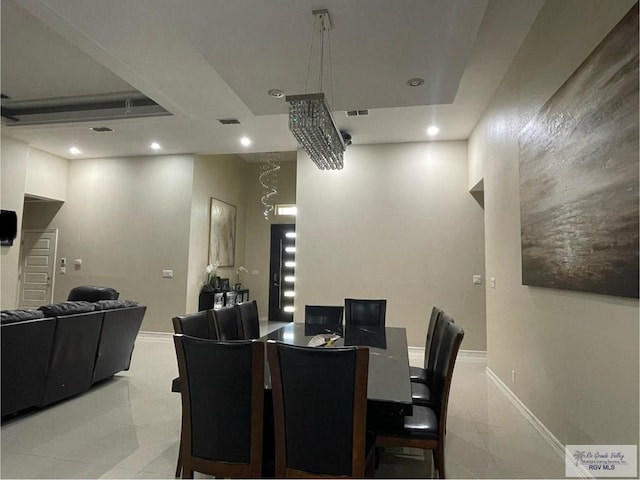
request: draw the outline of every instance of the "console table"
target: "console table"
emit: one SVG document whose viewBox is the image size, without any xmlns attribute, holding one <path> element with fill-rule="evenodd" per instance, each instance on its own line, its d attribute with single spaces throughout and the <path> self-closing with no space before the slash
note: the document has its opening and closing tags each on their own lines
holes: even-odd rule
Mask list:
<svg viewBox="0 0 640 480">
<path fill-rule="evenodd" d="M 249 289 L 243 289 L 239 290 L 220 291 L 208 292 L 203 292 L 199 294 L 198 311 L 213 309 L 219 309 L 226 306 L 232 306 L 238 303 L 244 302 L 249 300 Z"/>
</svg>

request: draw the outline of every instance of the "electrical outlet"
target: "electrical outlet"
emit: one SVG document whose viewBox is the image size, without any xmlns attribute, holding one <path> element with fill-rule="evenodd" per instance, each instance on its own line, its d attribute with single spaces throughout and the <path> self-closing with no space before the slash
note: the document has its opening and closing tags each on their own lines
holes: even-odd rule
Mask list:
<svg viewBox="0 0 640 480">
<path fill-rule="evenodd" d="M 496 287 L 496 279 L 495 277 L 491 277 L 490 282 L 490 286 L 495 289 Z"/>
</svg>

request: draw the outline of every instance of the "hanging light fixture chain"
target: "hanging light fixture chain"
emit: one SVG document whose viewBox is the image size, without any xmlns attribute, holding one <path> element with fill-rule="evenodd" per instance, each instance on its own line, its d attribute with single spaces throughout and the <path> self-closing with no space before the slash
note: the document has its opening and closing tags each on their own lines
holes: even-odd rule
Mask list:
<svg viewBox="0 0 640 480">
<path fill-rule="evenodd" d="M 332 59 L 331 48 L 331 34 L 330 31 L 327 38 L 328 40 L 328 52 L 329 74 L 329 88 L 330 98 L 327 103 L 328 103 L 330 111 L 332 110 L 333 100 L 334 102 L 333 81 Z"/>
<path fill-rule="evenodd" d="M 308 93 L 309 85 L 309 80 L 313 55 L 313 49 L 315 41 L 316 29 L 318 18 L 314 15 L 314 28 L 313 26 L 309 50 L 309 59 L 306 77 L 305 82 L 305 93 Z"/>
<path fill-rule="evenodd" d="M 320 57 L 319 80 L 319 85 L 318 92 L 322 92 L 323 75 L 324 57 L 324 31 L 325 27 L 324 22 L 324 16 L 320 16 L 321 25 L 320 26 Z"/>
</svg>

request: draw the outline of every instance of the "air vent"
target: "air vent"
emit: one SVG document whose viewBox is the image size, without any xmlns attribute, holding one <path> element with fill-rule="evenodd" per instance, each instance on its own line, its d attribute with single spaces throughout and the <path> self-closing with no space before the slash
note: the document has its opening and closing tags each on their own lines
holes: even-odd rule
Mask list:
<svg viewBox="0 0 640 480">
<path fill-rule="evenodd" d="M 171 116 L 169 112 L 152 100 L 139 92 L 121 92 L 102 94 L 14 101 L 2 97 L 1 115 L 4 119 L 3 126 L 12 127 L 53 124 L 71 122 L 90 122 L 95 124 L 106 120 L 125 119 L 164 116 Z"/>
<path fill-rule="evenodd" d="M 218 121 L 223 125 L 239 125 L 240 123 L 241 122 L 237 119 L 219 119 Z"/>
<path fill-rule="evenodd" d="M 98 127 L 91 127 L 91 129 L 92 131 L 100 133 L 113 132 L 113 129 L 110 128 L 105 126 L 100 126 Z"/>
<path fill-rule="evenodd" d="M 349 117 L 358 116 L 365 116 L 369 114 L 369 111 L 365 109 L 361 110 L 356 110 L 346 111 L 346 115 Z"/>
</svg>

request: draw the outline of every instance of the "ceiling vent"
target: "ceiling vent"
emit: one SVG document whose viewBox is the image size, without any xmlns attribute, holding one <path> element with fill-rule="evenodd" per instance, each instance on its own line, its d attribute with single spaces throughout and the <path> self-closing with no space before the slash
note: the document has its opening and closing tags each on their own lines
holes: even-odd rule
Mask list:
<svg viewBox="0 0 640 480">
<path fill-rule="evenodd" d="M 241 122 L 237 119 L 219 119 L 218 121 L 223 125 L 239 125 L 240 123 Z"/>
<path fill-rule="evenodd" d="M 362 109 L 364 110 L 356 110 L 346 111 L 346 116 L 350 117 L 359 116 L 365 116 L 369 114 L 369 111 L 366 109 Z"/>
<path fill-rule="evenodd" d="M 3 120 L 3 125 L 11 127 L 18 126 L 75 122 L 81 122 L 161 116 L 170 116 L 169 112 L 152 100 L 139 92 L 121 92 L 115 93 L 29 100 L 19 100 L 13 101 L 8 98 L 2 98 L 1 113 Z"/>
<path fill-rule="evenodd" d="M 91 130 L 95 132 L 100 133 L 113 132 L 113 129 L 110 128 L 105 126 L 100 126 L 98 127 L 91 127 Z"/>
</svg>

